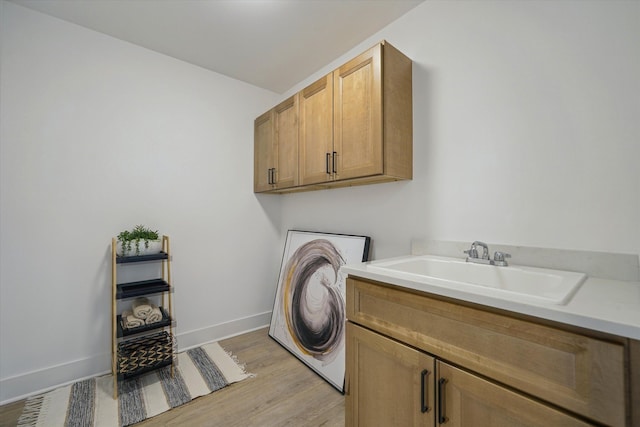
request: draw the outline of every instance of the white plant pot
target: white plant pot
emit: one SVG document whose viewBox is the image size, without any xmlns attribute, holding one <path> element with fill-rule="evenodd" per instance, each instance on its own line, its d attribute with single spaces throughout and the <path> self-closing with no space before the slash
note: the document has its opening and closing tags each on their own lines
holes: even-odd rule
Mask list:
<svg viewBox="0 0 640 427">
<path fill-rule="evenodd" d="M 146 247 L 144 239 L 139 242 L 139 250 L 136 249 L 136 243 L 134 240 L 131 244 L 131 250 L 125 253 L 124 249 L 122 246 L 122 242 L 118 241 L 117 250 L 117 256 L 129 256 L 148 255 L 160 253 L 162 250 L 162 240 L 148 240 L 148 247 Z"/>
</svg>

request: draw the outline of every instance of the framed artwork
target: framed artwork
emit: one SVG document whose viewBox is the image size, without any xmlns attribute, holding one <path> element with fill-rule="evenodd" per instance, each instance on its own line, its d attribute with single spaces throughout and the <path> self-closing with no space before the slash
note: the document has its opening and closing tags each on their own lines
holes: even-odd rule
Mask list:
<svg viewBox="0 0 640 427">
<path fill-rule="evenodd" d="M 294 230 L 288 230 L 270 325 L 269 335 L 323 378 L 344 394 L 345 367 L 346 275 L 339 270 L 343 264 L 367 261 L 370 243 L 370 237 Z"/>
</svg>

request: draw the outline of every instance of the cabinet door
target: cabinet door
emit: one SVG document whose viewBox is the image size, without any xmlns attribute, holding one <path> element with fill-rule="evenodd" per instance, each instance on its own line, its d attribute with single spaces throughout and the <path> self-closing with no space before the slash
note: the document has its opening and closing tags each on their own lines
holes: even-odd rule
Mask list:
<svg viewBox="0 0 640 427">
<path fill-rule="evenodd" d="M 328 74 L 300 92 L 300 185 L 326 182 L 332 179 L 333 125 L 333 85 L 332 74 Z"/>
<path fill-rule="evenodd" d="M 271 180 L 272 173 L 271 170 L 274 166 L 274 127 L 273 110 L 271 110 L 255 119 L 254 126 L 254 192 L 262 192 L 272 189 Z"/>
<path fill-rule="evenodd" d="M 426 354 L 348 322 L 347 321 L 346 418 L 346 426 L 372 427 L 377 426 L 433 426 L 435 421 L 434 416 L 434 359 Z"/>
<path fill-rule="evenodd" d="M 347 63 L 334 72 L 334 150 L 336 154 L 336 174 L 334 179 L 338 180 L 382 174 L 383 170 L 382 113 L 382 68 L 381 63 L 382 51 L 382 45 L 377 45 Z"/>
<path fill-rule="evenodd" d="M 437 388 L 436 419 L 439 424 L 445 424 L 450 427 L 461 426 L 507 426 L 511 427 L 520 426 L 586 426 L 590 425 L 578 419 L 517 393 L 475 376 L 469 373 L 453 367 L 441 361 L 437 361 L 438 384 Z"/>
<path fill-rule="evenodd" d="M 274 168 L 275 168 L 272 179 L 278 189 L 293 187 L 298 184 L 298 96 L 297 94 L 284 101 L 274 108 L 274 120 L 275 128 L 274 143 L 276 152 Z"/>
</svg>

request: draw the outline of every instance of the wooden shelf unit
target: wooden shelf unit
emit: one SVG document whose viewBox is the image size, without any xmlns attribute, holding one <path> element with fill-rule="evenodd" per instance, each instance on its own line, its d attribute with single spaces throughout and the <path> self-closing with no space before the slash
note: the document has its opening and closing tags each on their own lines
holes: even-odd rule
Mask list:
<svg viewBox="0 0 640 427">
<path fill-rule="evenodd" d="M 172 298 L 170 240 L 168 236 L 162 235 L 162 253 L 136 256 L 117 256 L 117 239 L 112 237 L 112 358 L 113 396 L 116 400 L 118 396 L 118 381 L 128 379 L 166 366 L 171 365 L 171 375 L 174 375 L 174 363 L 176 352 Z M 161 294 L 162 302 L 159 307 L 163 316 L 162 320 L 151 324 L 133 328 L 123 328 L 121 312 L 118 307 L 120 301 L 131 299 L 138 297 Z M 160 277 L 134 282 L 118 283 L 118 267 L 151 262 L 161 262 L 161 272 Z M 123 373 L 121 369 L 121 362 L 126 362 L 127 354 L 133 346 L 139 351 L 144 353 L 147 341 L 149 353 L 160 349 L 162 357 L 156 363 L 152 362 L 143 366 L 139 369 Z"/>
</svg>

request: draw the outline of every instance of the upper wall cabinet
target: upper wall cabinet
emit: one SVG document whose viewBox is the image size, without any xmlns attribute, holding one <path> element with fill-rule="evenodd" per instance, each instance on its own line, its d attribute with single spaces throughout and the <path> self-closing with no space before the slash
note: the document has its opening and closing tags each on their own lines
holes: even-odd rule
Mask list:
<svg viewBox="0 0 640 427">
<path fill-rule="evenodd" d="M 298 139 L 299 135 L 298 124 L 298 93 L 257 118 L 254 123 L 254 192 L 261 192 L 291 188 L 298 185 Z"/>
<path fill-rule="evenodd" d="M 256 119 L 255 124 L 255 162 L 254 191 L 280 193 L 412 179 L 412 62 L 387 42 L 382 42 L 307 87 L 293 97 Z M 282 123 L 278 124 L 277 109 L 284 109 L 283 104 L 292 105 Z M 277 148 L 284 141 L 288 149 Z"/>
</svg>

